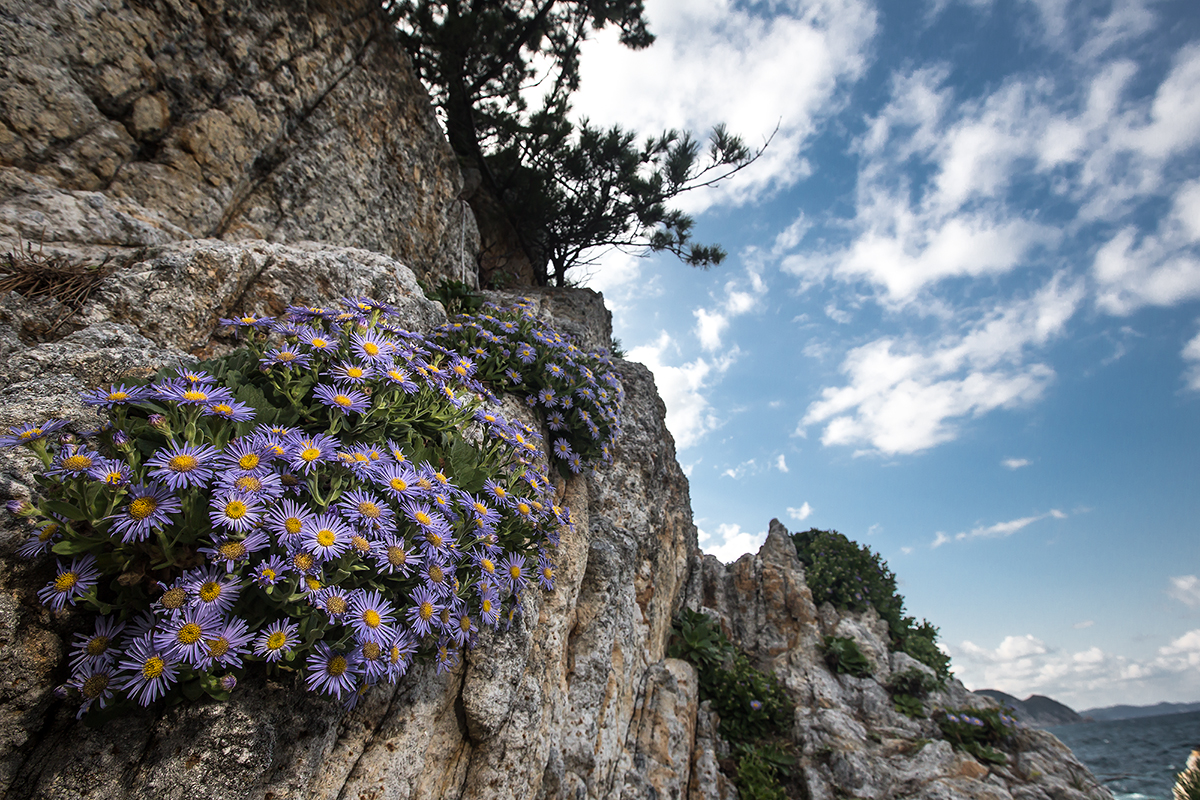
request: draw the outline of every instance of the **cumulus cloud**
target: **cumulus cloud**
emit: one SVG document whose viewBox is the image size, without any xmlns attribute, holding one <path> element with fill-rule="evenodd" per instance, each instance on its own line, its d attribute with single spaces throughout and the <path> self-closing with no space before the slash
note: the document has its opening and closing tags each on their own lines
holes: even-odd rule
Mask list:
<svg viewBox="0 0 1200 800">
<path fill-rule="evenodd" d="M 1086 629 L 1091 627 L 1095 624 L 1093 620 L 1085 620 L 1074 624 L 1072 627 L 1077 630 L 1081 630 Z"/>
<path fill-rule="evenodd" d="M 806 501 L 798 508 L 787 507 L 787 510 L 789 517 L 798 521 L 802 521 L 806 519 L 811 515 L 812 511 L 810 504 Z"/>
<path fill-rule="evenodd" d="M 715 556 L 725 563 L 730 563 L 747 553 L 756 553 L 761 547 L 767 536 L 767 532 L 751 533 L 742 531 L 739 524 L 718 524 L 715 535 L 698 529 L 698 539 L 702 552 Z"/>
<path fill-rule="evenodd" d="M 702 134 L 723 121 L 753 149 L 779 128 L 762 158 L 731 181 L 686 196 L 687 211 L 698 212 L 714 203 L 739 203 L 761 198 L 766 193 L 789 186 L 812 172 L 801 152 L 821 121 L 844 102 L 837 89 L 861 77 L 868 64 L 868 49 L 877 29 L 877 13 L 871 0 L 785 0 L 764 6 L 725 0 L 646 0 L 646 16 L 657 39 L 653 47 L 635 52 L 619 44 L 616 30 L 604 30 L 583 46 L 580 91 L 574 96 L 575 113 L 602 125 L 618 124 L 649 135 L 668 128 L 691 130 Z"/>
<path fill-rule="evenodd" d="M 1200 334 L 1198 334 L 1186 344 L 1182 352 L 1182 356 L 1187 366 L 1185 373 L 1185 378 L 1188 388 L 1200 391 Z"/>
<path fill-rule="evenodd" d="M 821 441 L 826 445 L 847 445 L 887 455 L 915 453 L 956 438 L 960 420 L 1001 408 L 1016 406 L 1039 398 L 1055 373 L 1043 363 L 1024 363 L 1027 348 L 1043 345 L 1060 332 L 1083 298 L 1083 285 L 1056 277 L 1032 298 L 992 312 L 965 334 L 947 337 L 931 346 L 884 337 L 851 350 L 840 367 L 849 380 L 843 387 L 826 387 L 808 408 L 799 426 L 824 425 Z"/>
<path fill-rule="evenodd" d="M 1120 702 L 1135 703 L 1155 702 L 1167 697 L 1193 696 L 1200 687 L 1200 628 L 1177 637 L 1158 649 L 1154 656 L 1140 660 L 1118 655 L 1094 646 L 1073 652 L 1049 645 L 1043 640 L 1030 634 L 1006 636 L 995 649 L 989 649 L 968 641 L 950 648 L 956 675 L 972 689 L 993 688 L 1021 697 L 1034 693 L 1051 696 L 1077 709 Z M 1086 630 L 1092 624 L 1089 620 L 1073 627 Z"/>
<path fill-rule="evenodd" d="M 666 423 L 681 451 L 696 444 L 709 432 L 720 426 L 721 422 L 707 398 L 707 391 L 731 366 L 738 354 L 735 349 L 718 358 L 698 358 L 680 365 L 668 364 L 668 357 L 678 354 L 678 348 L 670 335 L 664 330 L 653 343 L 632 348 L 628 354 L 629 360 L 641 362 L 653 372 L 659 393 L 667 408 Z"/>
<path fill-rule="evenodd" d="M 1169 596 L 1193 609 L 1200 608 L 1200 579 L 1196 575 L 1175 576 L 1169 579 L 1170 587 L 1166 590 Z"/>
<path fill-rule="evenodd" d="M 722 335 L 729 326 L 731 319 L 748 313 L 756 308 L 760 299 L 767 292 L 767 286 L 760 274 L 757 254 L 752 250 L 746 257 L 747 265 L 743 277 L 726 282 L 722 290 L 720 299 L 714 308 L 696 308 L 693 313 L 697 321 L 695 331 L 703 350 L 714 352 L 722 349 Z"/>
<path fill-rule="evenodd" d="M 1005 459 L 1001 462 L 1004 467 L 1010 470 L 1016 470 L 1031 464 L 1031 463 L 1028 459 L 1008 458 L 1010 459 Z"/>
<path fill-rule="evenodd" d="M 776 469 L 784 473 L 788 473 L 789 471 L 784 454 L 780 454 L 777 458 L 775 464 Z"/>
</svg>

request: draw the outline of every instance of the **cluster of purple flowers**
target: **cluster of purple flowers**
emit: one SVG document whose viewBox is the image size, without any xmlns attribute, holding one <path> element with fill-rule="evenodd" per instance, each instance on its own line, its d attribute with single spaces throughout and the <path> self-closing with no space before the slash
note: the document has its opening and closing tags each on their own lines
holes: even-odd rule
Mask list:
<svg viewBox="0 0 1200 800">
<path fill-rule="evenodd" d="M 488 304 L 479 316 L 460 316 L 433 334 L 453 348 L 465 359 L 471 360 L 487 378 L 516 391 L 525 392 L 527 403 L 544 411 L 547 427 L 556 434 L 550 453 L 571 473 L 579 474 L 585 467 L 612 461 L 612 444 L 620 430 L 619 408 L 625 394 L 611 359 L 606 353 L 582 351 L 570 338 L 542 325 L 530 300 L 522 299 L 509 308 Z"/>
<path fill-rule="evenodd" d="M 109 410 L 111 422 L 102 430 L 63 435 L 64 420 L 11 429 L 0 446 L 28 445 L 42 456 L 52 482 L 46 499 L 8 504 L 32 529 L 20 553 L 35 558 L 64 543 L 59 552 L 97 551 L 59 562 L 56 576 L 38 594 L 52 610 L 78 603 L 116 605 L 120 612 L 98 617 L 92 633 L 75 637 L 70 684 L 84 698 L 80 713 L 106 705 L 116 692 L 147 706 L 182 681 L 209 676 L 228 691 L 246 662 L 303 663 L 308 687 L 352 704 L 373 683 L 398 680 L 419 651 L 433 652 L 439 671 L 455 666 L 460 648 L 474 646 L 482 627 L 496 628 L 519 612 L 524 590 L 554 587 L 553 549 L 572 519 L 538 460 L 544 456 L 539 433 L 523 423 L 506 421 L 491 405 L 495 399 L 475 376 L 479 359 L 453 352 L 389 324 L 387 306 L 355 298 L 342 310 L 292 307 L 284 320 L 244 317 L 224 322 L 249 333 L 263 374 L 287 381 L 312 370 L 311 396 L 337 415 L 366 414 L 381 404 L 411 398 L 476 428 L 492 469 L 482 481 L 472 467 L 463 486 L 448 466 L 413 459 L 409 441 L 357 441 L 349 425 L 344 435 L 253 422 L 257 412 L 204 371 L 185 369 L 147 386 L 113 386 L 88 392 L 84 402 Z M 136 593 L 122 594 L 114 575 L 102 575 L 99 563 L 127 563 L 152 551 L 173 566 L 155 565 Z M 136 420 L 158 433 L 159 446 L 132 440 L 121 424 Z M 116 597 L 150 596 L 149 608 L 122 607 Z M 55 513 L 71 503 L 84 510 L 85 520 Z M 168 544 L 188 557 L 169 562 Z M 285 341 L 267 349 L 272 335 Z"/>
</svg>

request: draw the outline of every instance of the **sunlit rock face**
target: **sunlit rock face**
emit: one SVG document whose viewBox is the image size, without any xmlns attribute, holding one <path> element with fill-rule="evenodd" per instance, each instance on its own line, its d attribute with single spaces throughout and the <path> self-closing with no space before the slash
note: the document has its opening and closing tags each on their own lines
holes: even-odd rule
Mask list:
<svg viewBox="0 0 1200 800">
<path fill-rule="evenodd" d="M 0 236 L 96 255 L 195 238 L 288 242 L 315 240 L 379 252 L 403 262 L 421 278 L 460 277 L 475 261 L 477 234 L 469 209 L 458 198 L 463 178 L 436 121 L 428 97 L 391 35 L 378 0 L 158 1 L 131 3 L 114 0 L 50 3 L 3 0 L 0 6 Z"/>
</svg>

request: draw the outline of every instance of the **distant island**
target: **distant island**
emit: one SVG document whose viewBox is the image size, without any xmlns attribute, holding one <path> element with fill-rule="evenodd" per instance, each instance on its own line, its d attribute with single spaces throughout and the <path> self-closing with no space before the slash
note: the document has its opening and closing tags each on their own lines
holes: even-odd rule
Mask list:
<svg viewBox="0 0 1200 800">
<path fill-rule="evenodd" d="M 1200 711 L 1200 702 L 1186 703 L 1174 703 L 1164 702 L 1146 706 L 1118 705 L 1089 709 L 1077 712 L 1064 704 L 1042 695 L 1033 695 L 1023 700 L 998 690 L 984 689 L 973 693 L 990 697 L 1009 709 L 1014 717 L 1025 724 L 1040 728 L 1045 728 L 1094 721 L 1107 721 L 1151 717 Z"/>
</svg>

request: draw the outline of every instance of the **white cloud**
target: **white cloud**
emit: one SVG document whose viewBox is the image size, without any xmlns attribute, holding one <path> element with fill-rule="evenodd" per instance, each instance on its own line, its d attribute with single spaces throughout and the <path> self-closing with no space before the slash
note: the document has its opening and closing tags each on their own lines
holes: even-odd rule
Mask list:
<svg viewBox="0 0 1200 800">
<path fill-rule="evenodd" d="M 952 541 L 962 541 L 981 538 L 1005 538 L 1014 534 L 1033 523 L 1049 518 L 1060 519 L 1067 519 L 1067 514 L 1057 509 L 1053 509 L 1045 513 L 1001 522 L 986 526 L 980 525 L 968 531 L 959 532 L 952 537 L 940 531 L 936 533 L 935 537 L 930 546 L 935 549 Z"/>
<path fill-rule="evenodd" d="M 725 563 L 730 563 L 747 553 L 756 553 L 761 547 L 767 536 L 766 532 L 755 533 L 743 532 L 738 524 L 718 524 L 716 533 L 712 534 L 702 531 L 698 533 L 702 551 L 715 556 Z"/>
<path fill-rule="evenodd" d="M 756 460 L 751 459 L 732 468 L 728 468 L 722 472 L 722 475 L 737 480 L 749 473 L 758 472 Z"/>
<path fill-rule="evenodd" d="M 1032 635 L 1006 636 L 994 650 L 966 641 L 950 649 L 956 674 L 971 689 L 993 688 L 1021 697 L 1034 693 L 1050 696 L 1077 709 L 1118 703 L 1150 703 L 1173 698 L 1195 696 L 1200 686 L 1200 628 L 1177 637 L 1158 649 L 1156 656 L 1140 660 L 1113 654 L 1095 646 L 1072 652 L 1055 647 Z M 1092 626 L 1089 621 L 1073 626 L 1079 630 Z"/>
<path fill-rule="evenodd" d="M 1170 586 L 1167 590 L 1168 595 L 1191 608 L 1200 608 L 1200 579 L 1195 575 L 1170 577 Z"/>
<path fill-rule="evenodd" d="M 653 372 L 658 390 L 667 408 L 666 423 L 676 441 L 677 448 L 681 451 L 696 444 L 704 435 L 720 426 L 720 421 L 707 399 L 707 390 L 732 364 L 737 356 L 736 348 L 717 359 L 698 358 L 679 366 L 666 363 L 667 354 L 679 351 L 670 335 L 663 331 L 657 340 L 650 344 L 633 347 L 628 354 L 627 359 L 645 364 Z"/>
<path fill-rule="evenodd" d="M 770 3 L 768 8 L 725 0 L 646 0 L 646 16 L 657 39 L 652 47 L 636 52 L 620 46 L 615 29 L 602 32 L 583 46 L 580 90 L 574 97 L 576 113 L 602 125 L 619 124 L 647 135 L 671 128 L 703 132 L 723 121 L 752 148 L 761 144 L 778 125 L 778 131 L 761 159 L 733 180 L 687 197 L 687 210 L 697 212 L 714 202 L 743 202 L 761 197 L 766 192 L 790 185 L 812 172 L 801 151 L 820 121 L 845 101 L 836 89 L 862 75 L 868 63 L 868 48 L 876 30 L 876 11 L 871 0 L 788 0 Z"/>
<path fill-rule="evenodd" d="M 1010 458 L 1008 459 L 1004 459 L 1001 463 L 1004 467 L 1010 470 L 1016 470 L 1031 464 L 1031 460 L 1026 459 Z"/>
<path fill-rule="evenodd" d="M 1188 364 L 1185 374 L 1185 379 L 1189 388 L 1200 392 L 1200 334 L 1198 334 L 1186 344 L 1182 352 L 1182 357 Z"/>
<path fill-rule="evenodd" d="M 748 313 L 756 308 L 760 299 L 767 292 L 767 287 L 758 270 L 757 253 L 753 249 L 744 257 L 747 263 L 743 278 L 730 280 L 724 284 L 721 298 L 715 308 L 709 309 L 701 308 L 695 309 L 693 313 L 697 321 L 695 332 L 703 349 L 712 353 L 722 348 L 722 334 L 728 327 L 731 319 Z"/>
<path fill-rule="evenodd" d="M 806 501 L 798 508 L 787 507 L 787 511 L 790 518 L 798 521 L 802 521 L 806 519 L 811 515 L 812 511 L 810 504 Z"/>
<path fill-rule="evenodd" d="M 780 454 L 777 458 L 775 464 L 776 469 L 784 473 L 788 473 L 789 471 L 784 454 Z"/>
<path fill-rule="evenodd" d="M 1072 627 L 1077 630 L 1081 630 L 1086 629 L 1091 627 L 1095 624 L 1093 620 L 1085 620 L 1074 624 Z"/>
<path fill-rule="evenodd" d="M 1083 286 L 1055 278 L 1030 300 L 1015 302 L 988 315 L 964 335 L 947 337 L 924 350 L 916 343 L 883 338 L 851 350 L 840 368 L 849 380 L 846 386 L 823 388 L 820 399 L 810 404 L 799 426 L 825 424 L 821 439 L 824 445 L 851 445 L 887 455 L 914 453 L 956 438 L 959 420 L 1001 408 L 1015 406 L 1038 399 L 1055 373 L 1043 363 L 1023 364 L 1026 348 L 1045 344 L 1062 329 L 1082 300 Z"/>
</svg>

